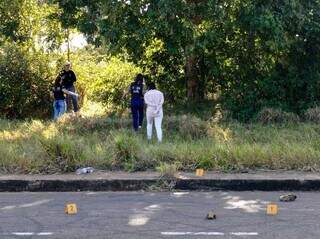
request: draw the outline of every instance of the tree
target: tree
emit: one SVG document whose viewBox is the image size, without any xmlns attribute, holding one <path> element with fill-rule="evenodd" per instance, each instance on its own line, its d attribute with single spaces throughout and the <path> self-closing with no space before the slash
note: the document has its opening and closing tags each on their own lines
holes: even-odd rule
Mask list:
<svg viewBox="0 0 320 239">
<path fill-rule="evenodd" d="M 23 0 L 14 0 L 12 1 L 0 1 L 0 19 L 1 23 L 0 30 L 0 42 L 11 41 L 21 45 L 27 45 L 31 48 L 40 48 L 46 51 L 55 49 L 61 46 L 63 36 L 61 29 L 61 23 L 54 18 L 49 17 L 55 12 L 59 12 L 57 5 L 48 4 L 44 1 L 31 0 L 27 1 Z"/>
<path fill-rule="evenodd" d="M 49 116 L 51 107 L 49 92 L 51 82 L 54 76 L 51 65 L 52 61 L 45 52 L 50 52 L 61 45 L 60 22 L 55 19 L 49 19 L 49 15 L 53 12 L 58 10 L 57 6 L 53 5 L 49 5 L 43 1 L 33 0 L 15 0 L 11 1 L 0 1 L 0 19 L 1 23 L 0 30 L 0 108 L 1 116 L 12 118 L 39 117 Z"/>
<path fill-rule="evenodd" d="M 227 40 L 220 55 L 222 56 L 220 71 L 223 75 L 219 80 L 222 95 L 221 99 L 224 107 L 232 111 L 235 118 L 248 120 L 264 107 L 271 107 L 280 108 L 298 113 L 302 113 L 307 108 L 320 102 L 319 76 L 320 36 L 320 2 L 315 0 L 302 1 L 280 0 L 282 1 L 261 0 L 257 1 L 245 0 L 233 10 L 232 31 L 226 32 Z"/>
<path fill-rule="evenodd" d="M 114 53 L 126 52 L 134 62 L 146 68 L 151 75 L 157 75 L 159 83 L 164 87 L 173 83 L 181 86 L 181 78 L 185 75 L 185 84 L 187 88 L 186 92 L 189 99 L 199 99 L 204 97 L 204 87 L 201 87 L 203 79 L 203 57 L 204 51 L 200 47 L 206 30 L 206 26 L 210 25 L 208 17 L 210 11 L 215 11 L 218 9 L 213 5 L 217 1 L 201 0 L 174 0 L 112 1 L 73 1 L 75 0 L 62 1 L 57 1 L 59 5 L 63 10 L 66 16 L 73 16 L 73 19 L 59 18 L 64 22 L 72 22 L 82 31 L 89 35 L 92 41 L 99 45 L 103 45 L 109 48 Z M 179 81 L 172 79 L 171 83 L 163 80 L 173 78 L 167 76 L 175 76 Z M 154 50 L 155 43 L 158 47 L 157 51 Z"/>
<path fill-rule="evenodd" d="M 138 65 L 147 75 L 158 82 L 162 90 L 166 91 L 166 97 L 173 100 L 184 97 L 195 100 L 210 96 L 214 93 L 219 93 L 221 103 L 224 109 L 230 110 L 235 118 L 246 120 L 251 119 L 262 107 L 274 107 L 300 113 L 308 107 L 320 103 L 320 46 L 320 2 L 316 0 L 301 1 L 297 0 L 235 0 L 229 1 L 221 0 L 57 0 L 29 1 L 30 6 L 23 1 L 0 2 L 1 19 L 4 23 L 0 28 L 0 41 L 11 40 L 20 44 L 27 42 L 37 42 L 37 38 L 45 27 L 41 27 L 45 20 L 55 24 L 59 30 L 77 28 L 84 33 L 89 42 Z M 34 12 L 29 16 L 27 9 L 47 6 L 51 11 L 42 18 Z M 20 15 L 16 18 L 12 17 L 15 11 Z M 31 22 L 35 19 L 42 19 L 39 26 L 39 20 Z M 101 80 L 102 85 L 107 82 Z M 105 90 L 104 86 L 98 89 Z"/>
</svg>

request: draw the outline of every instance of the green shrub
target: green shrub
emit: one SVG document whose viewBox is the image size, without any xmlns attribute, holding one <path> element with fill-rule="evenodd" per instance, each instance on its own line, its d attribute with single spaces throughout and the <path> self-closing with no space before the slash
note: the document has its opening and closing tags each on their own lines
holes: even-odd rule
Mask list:
<svg viewBox="0 0 320 239">
<path fill-rule="evenodd" d="M 137 166 L 137 162 L 139 157 L 139 153 L 141 152 L 141 147 L 137 138 L 132 135 L 128 134 L 128 132 L 119 132 L 121 133 L 117 133 L 114 137 L 115 151 L 115 167 L 119 167 L 128 171 L 133 171 L 135 170 Z"/>
<path fill-rule="evenodd" d="M 175 163 L 171 164 L 161 162 L 159 166 L 156 167 L 156 170 L 160 173 L 160 177 L 163 179 L 174 179 L 178 176 L 178 172 L 180 165 L 179 167 L 179 163 Z"/>
<path fill-rule="evenodd" d="M 89 82 L 88 83 L 87 92 L 90 99 L 100 102 L 107 106 L 114 108 L 118 108 L 122 109 L 128 107 L 129 99 L 129 94 L 125 94 L 130 92 L 128 92 L 130 83 L 134 80 L 135 76 L 140 72 L 139 68 L 135 67 L 133 64 L 124 62 L 119 59 L 115 58 L 111 58 L 109 62 L 102 61 L 98 63 L 97 67 L 95 67 L 97 73 L 92 73 L 96 78 Z"/>
<path fill-rule="evenodd" d="M 49 86 L 52 79 L 52 70 L 49 66 L 49 61 L 47 56 L 43 54 L 29 51 L 29 50 L 14 44 L 8 44 L 0 49 L 0 116 L 4 117 L 13 118 L 40 117 L 48 117 L 51 113 L 52 105 L 49 92 L 50 86 Z"/>
</svg>

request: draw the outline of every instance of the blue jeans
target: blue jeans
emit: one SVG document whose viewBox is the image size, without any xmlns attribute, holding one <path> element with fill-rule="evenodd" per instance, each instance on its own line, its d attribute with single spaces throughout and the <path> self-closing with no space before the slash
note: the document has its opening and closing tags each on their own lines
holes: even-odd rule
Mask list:
<svg viewBox="0 0 320 239">
<path fill-rule="evenodd" d="M 139 98 L 132 98 L 131 101 L 131 111 L 132 113 L 133 127 L 136 132 L 138 129 L 138 127 L 141 127 L 143 122 L 144 112 L 144 100 Z"/>
<path fill-rule="evenodd" d="M 53 115 L 54 120 L 56 120 L 62 115 L 66 112 L 66 105 L 65 100 L 54 100 L 53 106 L 54 110 L 54 117 Z"/>
<path fill-rule="evenodd" d="M 71 108 L 70 102 L 72 99 L 73 111 L 76 112 L 78 111 L 78 98 L 75 96 L 69 95 L 67 94 L 66 98 L 67 106 L 67 110 L 70 110 Z M 73 86 L 66 88 L 66 90 L 70 91 L 75 93 L 75 87 Z"/>
</svg>

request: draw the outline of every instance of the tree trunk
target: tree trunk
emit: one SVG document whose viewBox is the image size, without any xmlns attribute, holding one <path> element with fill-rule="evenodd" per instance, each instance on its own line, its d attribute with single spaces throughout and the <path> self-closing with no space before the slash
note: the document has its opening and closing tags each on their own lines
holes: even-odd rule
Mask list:
<svg viewBox="0 0 320 239">
<path fill-rule="evenodd" d="M 197 68 L 197 64 L 196 57 L 193 55 L 191 55 L 186 58 L 185 70 L 185 74 L 187 86 L 187 98 L 191 100 L 199 100 L 199 78 Z"/>
<path fill-rule="evenodd" d="M 193 53 L 189 53 L 187 57 L 186 58 L 185 69 L 185 73 L 187 89 L 187 96 L 189 100 L 199 100 L 204 98 L 203 86 L 202 88 L 201 86 L 200 71 L 199 69 L 198 62 L 200 58 L 196 55 Z M 202 22 L 203 18 L 203 17 L 199 8 L 203 4 L 207 4 L 208 0 L 188 0 L 186 1 L 192 11 L 190 15 L 190 20 L 194 27 L 194 29 Z M 196 39 L 192 39 L 193 45 L 195 40 Z M 192 49 L 195 46 L 191 46 Z M 186 47 L 190 47 L 190 44 L 189 46 Z"/>
</svg>

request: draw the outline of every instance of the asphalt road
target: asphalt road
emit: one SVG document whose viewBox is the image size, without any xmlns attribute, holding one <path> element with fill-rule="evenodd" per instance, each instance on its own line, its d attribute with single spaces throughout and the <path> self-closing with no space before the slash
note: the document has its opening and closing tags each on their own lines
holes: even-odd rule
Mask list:
<svg viewBox="0 0 320 239">
<path fill-rule="evenodd" d="M 285 203 L 277 201 L 282 192 L 178 192 L 174 193 L 168 192 L 155 193 L 133 192 L 108 192 L 102 193 L 82 192 L 80 193 L 0 193 L 0 239 L 34 238 L 63 239 L 83 238 L 98 239 L 151 238 L 179 238 L 183 239 L 208 238 L 265 238 L 316 239 L 320 238 L 320 196 L 318 192 L 297 192 L 298 199 L 294 202 Z M 279 206 L 279 212 L 277 216 L 266 216 L 266 205 L 271 202 L 277 202 Z M 65 203 L 76 203 L 79 211 L 76 215 L 65 215 L 64 210 Z M 207 212 L 213 208 L 217 216 L 217 220 L 209 220 L 205 219 Z"/>
</svg>

